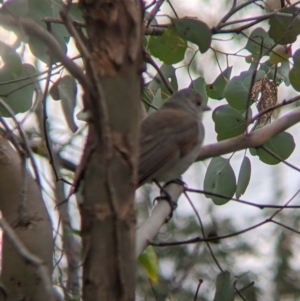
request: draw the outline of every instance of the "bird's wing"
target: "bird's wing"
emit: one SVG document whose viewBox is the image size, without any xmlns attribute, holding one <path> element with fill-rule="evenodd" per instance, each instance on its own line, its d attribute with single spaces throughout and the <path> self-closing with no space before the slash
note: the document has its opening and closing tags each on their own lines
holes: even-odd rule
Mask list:
<svg viewBox="0 0 300 301">
<path fill-rule="evenodd" d="M 139 186 L 155 178 L 158 171 L 161 172 L 165 169 L 166 170 L 175 164 L 177 160 L 186 155 L 192 147 L 196 145 L 198 141 L 198 122 L 196 118 L 182 111 L 165 109 L 163 110 L 159 110 L 152 114 L 143 122 L 141 127 L 140 144 L 139 169 L 138 175 L 139 177 Z"/>
</svg>

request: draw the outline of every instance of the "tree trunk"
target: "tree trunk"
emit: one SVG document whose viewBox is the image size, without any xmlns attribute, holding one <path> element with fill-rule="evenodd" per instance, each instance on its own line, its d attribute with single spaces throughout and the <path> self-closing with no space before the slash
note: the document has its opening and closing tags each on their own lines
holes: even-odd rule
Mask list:
<svg viewBox="0 0 300 301">
<path fill-rule="evenodd" d="M 81 205 L 83 250 L 83 297 L 84 301 L 125 300 L 134 300 L 135 286 L 135 225 L 134 196 L 136 185 L 136 180 L 138 128 L 138 118 L 140 102 L 141 86 L 142 56 L 141 38 L 142 34 L 142 13 L 141 2 L 132 0 L 111 1 L 103 0 L 86 1 L 82 0 L 81 4 L 86 22 L 89 44 L 89 56 L 86 60 L 88 82 L 93 87 L 84 94 L 85 107 L 90 116 L 88 137 L 78 175 L 84 180 L 82 189 L 83 201 Z"/>
<path fill-rule="evenodd" d="M 26 169 L 26 164 L 9 144 L 4 137 L 0 136 L 0 206 L 2 214 L 28 251 L 42 260 L 47 269 L 49 280 L 52 279 L 53 242 L 51 221 L 42 198 L 40 188 L 36 182 L 30 175 Z M 24 300 L 49 300 L 50 297 L 45 287 L 37 270 L 37 266 L 33 265 L 20 255 L 20 251 L 13 247 L 5 234 L 3 238 L 2 265 L 1 280 L 7 295 L 7 301 Z"/>
</svg>

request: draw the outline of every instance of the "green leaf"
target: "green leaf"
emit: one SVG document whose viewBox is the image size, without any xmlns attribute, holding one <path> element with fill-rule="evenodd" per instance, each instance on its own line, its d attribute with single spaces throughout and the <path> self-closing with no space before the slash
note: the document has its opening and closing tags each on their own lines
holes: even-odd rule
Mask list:
<svg viewBox="0 0 300 301">
<path fill-rule="evenodd" d="M 280 10 L 281 15 L 275 14 L 269 18 L 269 25 L 270 23 L 269 33 L 270 37 L 276 42 L 282 45 L 290 44 L 295 42 L 300 32 L 300 22 L 298 14 L 296 8 L 294 9 L 286 9 Z"/>
<path fill-rule="evenodd" d="M 176 31 L 174 27 L 170 27 L 165 30 L 162 36 L 151 36 L 149 40 L 148 48 L 154 57 L 158 58 L 166 64 L 171 65 L 179 62 L 183 60 L 184 56 L 187 46 L 187 42 L 181 38 L 179 36 Z"/>
<path fill-rule="evenodd" d="M 263 146 L 274 154 L 282 160 L 285 160 L 291 155 L 295 148 L 295 143 L 292 135 L 286 132 L 281 132 L 283 133 L 280 133 L 263 144 Z M 253 155 L 257 155 L 261 161 L 267 164 L 271 165 L 275 165 L 280 163 L 281 161 L 276 158 L 261 148 L 257 148 L 255 149 L 250 149 L 250 153 Z"/>
<path fill-rule="evenodd" d="M 72 19 L 73 19 L 78 22 L 84 22 L 84 20 L 82 16 L 82 12 L 79 8 L 79 3 L 72 3 L 70 8 L 69 13 L 71 15 Z"/>
<path fill-rule="evenodd" d="M 0 56 L 2 60 L 3 65 L 0 69 L 0 81 L 4 81 L 14 79 L 18 77 L 21 74 L 22 70 L 22 63 L 21 59 L 19 55 L 13 48 L 6 44 L 0 41 Z"/>
<path fill-rule="evenodd" d="M 294 53 L 293 57 L 294 65 L 292 69 L 290 70 L 289 75 L 289 79 L 291 84 L 295 90 L 300 91 L 300 80 L 299 82 L 300 74 L 300 49 L 299 49 Z"/>
<path fill-rule="evenodd" d="M 55 83 L 54 81 L 54 83 L 49 90 L 49 94 L 50 94 L 53 100 L 59 100 L 61 99 L 58 88 L 58 85 L 61 79 L 60 77 Z"/>
<path fill-rule="evenodd" d="M 153 98 L 153 100 L 151 104 L 156 107 L 158 108 L 162 106 L 161 105 L 165 102 L 164 101 L 161 95 L 161 89 L 158 89 Z M 153 109 L 155 108 L 149 107 L 148 114 L 150 114 L 155 111 L 157 110 Z"/>
<path fill-rule="evenodd" d="M 49 52 L 48 47 L 45 43 L 35 36 L 29 36 L 29 40 L 28 41 L 30 49 L 33 55 L 35 56 L 42 61 L 47 64 L 49 64 L 50 60 Z M 53 36 L 57 41 L 60 47 L 64 54 L 66 54 L 67 53 L 67 49 L 65 41 L 61 36 L 58 36 L 54 31 L 52 34 Z M 56 58 L 51 58 L 53 62 L 57 62 Z"/>
<path fill-rule="evenodd" d="M 207 94 L 210 98 L 220 100 L 224 98 L 224 92 L 225 88 L 229 81 L 231 75 L 232 67 L 231 65 L 231 67 L 227 67 L 223 72 L 221 72 L 212 84 L 208 85 L 207 86 L 206 88 Z"/>
<path fill-rule="evenodd" d="M 227 203 L 233 196 L 236 190 L 236 180 L 234 172 L 230 164 L 230 161 L 221 157 L 216 157 L 211 160 L 207 169 L 204 181 L 204 191 L 217 194 L 225 196 L 223 198 L 206 194 L 205 195 L 206 197 L 211 199 L 217 205 L 223 205 Z"/>
<path fill-rule="evenodd" d="M 275 66 L 270 63 L 270 60 L 268 60 L 261 64 L 260 65 L 259 69 L 264 71 L 266 74 L 266 76 L 269 80 L 276 81 L 274 82 L 280 84 L 283 80 L 285 84 L 287 86 L 291 85 L 290 84 L 289 74 L 290 72 L 290 65 L 288 61 L 285 61 L 281 62 L 280 66 Z M 275 80 L 274 80 L 275 74 L 276 76 Z"/>
<path fill-rule="evenodd" d="M 1 9 L 1 13 L 7 14 L 11 14 L 16 15 L 22 17 L 26 15 L 28 11 L 28 1 L 26 0 L 9 0 L 4 3 Z"/>
<path fill-rule="evenodd" d="M 58 0 L 54 3 L 53 2 L 54 12 L 52 8 L 49 1 L 33 0 L 28 0 L 29 7 L 29 11 L 26 17 L 36 22 L 40 26 L 46 29 L 46 26 L 42 19 L 48 17 L 57 17 L 57 7 L 59 3 Z M 29 36 L 28 41 L 29 46 L 32 54 L 42 61 L 47 64 L 50 62 L 49 53 L 48 47 L 41 40 L 35 36 Z M 64 54 L 68 53 L 67 52 L 66 39 L 69 35 L 65 28 L 63 30 L 60 24 L 54 24 L 51 27 L 51 32 L 52 36 L 56 39 L 60 47 Z M 52 62 L 57 62 L 56 58 L 52 58 Z"/>
<path fill-rule="evenodd" d="M 61 102 L 64 114 L 68 125 L 70 129 L 73 133 L 77 131 L 78 127 L 76 125 L 74 121 L 74 111 L 76 103 L 77 87 L 76 82 L 74 78 L 68 75 L 61 78 L 61 79 L 58 84 L 58 88 L 59 94 L 61 98 Z"/>
<path fill-rule="evenodd" d="M 269 49 L 274 45 L 274 42 L 270 37 L 269 35 L 263 28 L 259 27 L 255 29 L 254 29 L 250 35 L 247 43 L 245 47 L 253 56 L 254 58 L 258 58 L 262 55 L 265 54 L 265 55 L 269 53 Z"/>
<path fill-rule="evenodd" d="M 227 139 L 238 136 L 244 133 L 246 126 L 245 118 L 238 112 L 234 109 L 232 108 L 228 105 L 224 105 L 217 107 L 214 111 L 212 116 L 215 124 L 215 130 L 218 134 L 217 139 L 219 141 Z"/>
<path fill-rule="evenodd" d="M 25 63 L 22 67 L 22 71 L 20 75 L 14 80 L 20 79 L 20 81 L 16 81 L 2 85 L 0 83 L 0 95 L 8 95 L 2 98 L 8 105 L 12 109 L 15 114 L 25 112 L 31 108 L 34 89 L 34 82 L 35 78 L 33 77 L 36 73 L 36 69 L 31 65 Z M 1 116 L 6 117 L 10 117 L 10 115 L 5 111 L 1 109 L 0 112 Z"/>
<path fill-rule="evenodd" d="M 191 88 L 198 92 L 202 97 L 204 103 L 207 104 L 208 100 L 208 98 L 206 90 L 206 83 L 203 77 L 198 77 L 198 78 L 192 81 L 189 87 L 190 88 Z"/>
<path fill-rule="evenodd" d="M 300 74 L 300 68 L 298 67 L 293 67 L 290 71 L 289 76 L 290 82 L 293 87 L 296 91 L 300 91 L 300 80 L 299 82 Z"/>
<path fill-rule="evenodd" d="M 246 156 L 244 156 L 240 169 L 238 177 L 237 187 L 236 192 L 236 196 L 238 200 L 245 192 L 248 186 L 251 176 L 251 163 L 250 159 Z"/>
<path fill-rule="evenodd" d="M 29 11 L 32 13 L 36 14 L 40 19 L 47 17 L 52 17 L 52 8 L 49 1 L 43 0 L 28 0 Z"/>
<path fill-rule="evenodd" d="M 223 271 L 225 272 L 221 272 L 217 277 L 216 284 L 216 290 L 215 295 L 213 301 L 234 301 L 235 294 L 235 290 L 233 284 L 231 280 L 230 273 L 227 271 Z"/>
<path fill-rule="evenodd" d="M 179 35 L 180 36 L 184 39 L 191 42 L 196 44 L 199 48 L 201 53 L 205 53 L 209 48 L 211 43 L 211 38 L 212 36 L 211 31 L 207 24 L 199 20 L 194 19 L 190 18 L 183 18 L 181 19 L 171 19 Z"/>
<path fill-rule="evenodd" d="M 256 72 L 255 78 L 254 82 L 262 78 L 265 74 L 265 72 L 261 70 L 256 71 L 254 70 L 249 70 L 244 72 L 243 72 L 238 76 L 233 77 L 226 86 L 225 88 L 224 95 L 227 101 L 230 105 L 232 107 L 236 109 L 245 111 L 247 108 L 247 103 L 248 95 L 250 91 L 252 78 L 254 72 Z M 250 106 L 253 102 L 250 101 Z"/>
<path fill-rule="evenodd" d="M 295 67 L 295 65 L 299 67 L 300 67 L 300 49 L 297 49 L 294 53 L 293 57 L 294 65 Z"/>
<path fill-rule="evenodd" d="M 60 24 L 52 23 L 51 26 L 51 32 L 53 32 L 58 36 L 62 37 L 66 43 L 67 42 L 69 41 L 70 35 L 64 24 Z M 60 18 L 60 11 L 63 7 L 64 3 L 62 0 L 53 0 L 51 5 L 52 7 L 52 16 L 55 18 Z"/>
<path fill-rule="evenodd" d="M 270 61 L 272 65 L 279 64 L 279 63 L 288 61 L 290 56 L 291 56 L 291 48 L 290 46 L 280 45 L 276 45 L 272 50 L 270 54 Z"/>
<path fill-rule="evenodd" d="M 156 73 L 156 75 L 151 82 L 147 84 L 147 89 L 145 89 L 145 95 L 148 101 L 152 102 L 153 94 L 154 96 L 158 89 L 161 89 L 163 99 L 167 99 L 170 95 L 170 93 L 161 79 L 160 75 Z M 169 65 L 163 64 L 160 69 L 165 78 L 169 81 L 175 92 L 176 91 L 178 90 L 178 86 L 176 74 L 175 72 L 176 70 L 173 66 Z"/>
<path fill-rule="evenodd" d="M 152 246 L 148 246 L 144 252 L 139 256 L 139 262 L 144 269 L 148 277 L 151 281 L 152 283 L 156 284 L 158 281 L 158 263 L 157 256 L 153 247 Z"/>
</svg>

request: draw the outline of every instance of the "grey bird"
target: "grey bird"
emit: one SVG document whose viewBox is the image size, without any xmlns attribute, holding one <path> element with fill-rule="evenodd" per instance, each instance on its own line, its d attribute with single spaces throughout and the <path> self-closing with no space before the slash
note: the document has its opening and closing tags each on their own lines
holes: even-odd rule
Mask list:
<svg viewBox="0 0 300 301">
<path fill-rule="evenodd" d="M 139 187 L 145 183 L 154 181 L 159 182 L 167 182 L 179 178 L 190 166 L 196 159 L 200 151 L 200 148 L 203 142 L 205 133 L 202 121 L 202 112 L 209 109 L 203 102 L 202 97 L 195 91 L 191 89 L 184 89 L 175 93 L 156 111 L 148 116 L 141 124 L 139 165 L 138 176 L 138 185 Z"/>
</svg>

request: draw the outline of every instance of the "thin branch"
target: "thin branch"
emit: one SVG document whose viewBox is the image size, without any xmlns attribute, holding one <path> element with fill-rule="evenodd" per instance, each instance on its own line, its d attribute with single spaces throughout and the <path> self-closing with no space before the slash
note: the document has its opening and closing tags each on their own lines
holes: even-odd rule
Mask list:
<svg viewBox="0 0 300 301">
<path fill-rule="evenodd" d="M 149 245 L 160 247 L 169 246 L 174 246 L 187 244 L 203 242 L 210 241 L 218 241 L 220 240 L 229 238 L 243 234 L 261 226 L 271 221 L 267 219 L 263 221 L 245 229 L 229 234 L 221 236 L 203 238 L 199 237 L 197 237 L 190 239 L 181 241 L 167 242 L 161 242 L 157 243 L 153 242 L 149 242 Z"/>
<path fill-rule="evenodd" d="M 272 209 L 299 209 L 300 207 L 300 205 L 293 205 L 289 206 L 285 205 L 278 205 L 264 204 L 260 204 L 252 202 L 239 199 L 233 197 L 229 200 L 234 201 L 243 204 L 255 207 L 259 209 L 267 209 L 265 208 Z M 185 187 L 185 191 L 191 192 L 194 193 L 198 193 L 207 195 L 211 196 L 220 197 L 218 198 L 228 199 L 228 197 L 224 196 L 225 195 L 210 192 L 198 189 L 194 189 Z"/>
<path fill-rule="evenodd" d="M 284 209 L 288 206 L 290 202 L 292 202 L 299 193 L 300 192 L 300 188 L 285 204 L 283 207 L 276 211 L 271 215 L 270 219 L 272 219 Z"/>
<path fill-rule="evenodd" d="M 195 207 L 188 195 L 186 191 L 184 191 L 184 194 L 192 208 L 195 213 L 197 218 L 200 225 L 200 227 L 203 238 L 207 238 L 206 237 L 204 229 L 204 226 L 202 222 L 202 220 L 199 213 L 198 212 Z M 222 272 L 224 271 L 212 250 L 210 243 L 207 241 L 205 242 L 209 250 L 210 254 L 220 271 Z"/>
<path fill-rule="evenodd" d="M 269 112 L 273 111 L 278 108 L 282 107 L 295 102 L 299 100 L 300 100 L 300 96 L 297 96 L 289 100 L 284 100 L 280 103 L 274 106 L 268 108 L 262 111 L 247 122 L 247 126 L 248 125 L 252 123 L 258 119 L 263 115 Z"/>
<path fill-rule="evenodd" d="M 221 28 L 236 24 L 241 23 L 253 21 L 255 21 L 258 23 L 263 21 L 275 15 L 279 17 L 281 17 L 290 18 L 291 14 L 281 13 L 277 11 L 274 11 L 274 12 L 263 14 L 265 15 L 259 16 L 251 17 L 243 19 L 240 19 L 225 23 L 219 26 L 218 28 L 221 29 Z"/>
<path fill-rule="evenodd" d="M 198 293 L 202 283 L 204 282 L 202 281 L 204 280 L 200 279 L 199 278 L 197 288 L 195 293 L 194 300 L 195 301 L 197 301 Z"/>
<path fill-rule="evenodd" d="M 80 36 L 74 25 L 73 20 L 70 18 L 65 5 L 65 9 L 62 9 L 60 13 L 62 19 L 71 36 L 73 37 L 76 43 L 77 47 L 80 52 L 80 53 L 84 58 L 85 59 L 89 59 L 90 57 L 89 51 L 88 50 L 84 42 Z"/>
<path fill-rule="evenodd" d="M 256 224 L 252 226 L 236 232 L 229 234 L 221 236 L 211 237 L 205 238 L 197 237 L 190 239 L 182 241 L 166 242 L 161 242 L 157 243 L 153 242 L 152 241 L 148 243 L 150 245 L 159 247 L 172 246 L 184 245 L 188 244 L 195 243 L 210 241 L 217 241 L 237 236 L 245 233 L 260 227 L 268 223 L 274 223 L 297 234 L 300 234 L 300 231 L 297 230 L 272 219 L 273 218 L 268 218 L 263 221 Z"/>
<path fill-rule="evenodd" d="M 168 89 L 171 94 L 175 93 L 173 88 L 168 80 L 161 71 L 157 64 L 155 62 L 150 55 L 146 53 L 145 56 L 146 61 L 154 67 L 157 72 L 160 76 L 167 89 Z"/>
<path fill-rule="evenodd" d="M 151 26 L 148 27 L 144 29 L 144 34 L 147 35 L 161 35 L 165 32 L 166 28 Z"/>
<path fill-rule="evenodd" d="M 64 24 L 64 22 L 61 18 L 47 17 L 45 18 L 42 19 L 42 21 L 46 22 L 44 23 L 49 23 Z M 86 27 L 85 23 L 73 20 L 72 19 L 72 23 L 77 26 L 85 28 Z"/>
<path fill-rule="evenodd" d="M 146 27 L 148 27 L 153 19 L 154 19 L 156 15 L 160 9 L 161 5 L 163 4 L 164 0 L 158 0 L 156 4 L 153 8 L 148 14 L 145 19 L 146 21 Z"/>
<path fill-rule="evenodd" d="M 253 0 L 240 4 L 242 5 L 236 6 L 236 1 L 234 1 L 234 2 L 231 9 L 230 10 L 220 21 L 217 26 L 218 29 L 222 24 L 223 24 L 236 13 L 240 10 L 253 3 L 257 1 L 258 0 Z"/>
<path fill-rule="evenodd" d="M 177 19 L 179 18 L 177 12 L 176 13 L 175 9 L 172 4 L 170 0 L 167 0 L 168 3 L 172 10 L 174 14 Z"/>
<path fill-rule="evenodd" d="M 299 172 L 300 172 L 300 168 L 297 167 L 286 161 L 282 159 L 277 155 L 273 152 L 267 148 L 263 146 L 260 146 L 261 150 L 262 149 L 269 154 L 282 163 L 286 165 Z"/>
<path fill-rule="evenodd" d="M 235 151 L 242 150 L 248 148 L 255 148 L 260 146 L 268 140 L 273 137 L 287 129 L 296 124 L 300 121 L 300 108 L 296 109 L 273 122 L 247 135 L 243 135 L 216 143 L 204 146 L 201 149 L 198 156 L 197 161 L 230 153 Z"/>
</svg>

